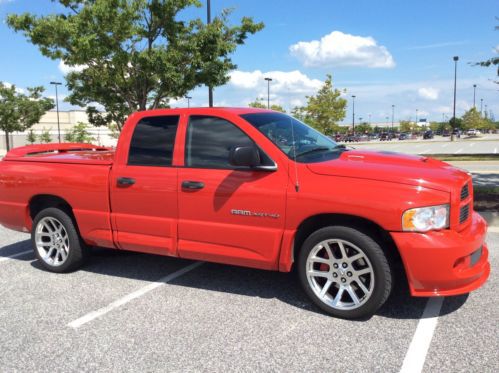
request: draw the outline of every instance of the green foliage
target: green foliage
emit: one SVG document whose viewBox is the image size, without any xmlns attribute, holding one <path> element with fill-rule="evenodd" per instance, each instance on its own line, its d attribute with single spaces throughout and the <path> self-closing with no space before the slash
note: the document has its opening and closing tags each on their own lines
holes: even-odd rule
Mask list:
<svg viewBox="0 0 499 373">
<path fill-rule="evenodd" d="M 263 99 L 256 98 L 255 101 L 249 103 L 248 106 L 254 108 L 266 109 L 267 108 L 267 104 L 266 103 L 265 104 Z"/>
<path fill-rule="evenodd" d="M 339 130 L 338 122 L 345 118 L 347 101 L 341 97 L 341 91 L 333 88 L 332 76 L 328 74 L 325 82 L 315 96 L 307 96 L 307 105 L 302 108 L 294 108 L 293 113 L 297 113 L 302 116 L 304 121 L 326 135 L 331 135 Z"/>
<path fill-rule="evenodd" d="M 477 65 L 485 67 L 493 66 L 497 66 L 497 76 L 499 76 L 499 57 L 495 56 L 484 61 L 478 62 L 474 64 Z M 495 30 L 497 31 L 499 30 L 499 26 L 495 26 Z M 499 21 L 499 17 L 495 17 L 497 18 L 495 19 Z M 495 83 L 499 84 L 499 81 L 495 81 Z"/>
<path fill-rule="evenodd" d="M 51 99 L 42 97 L 44 87 L 34 87 L 26 89 L 27 93 L 17 90 L 14 85 L 7 85 L 0 81 L 0 130 L 4 131 L 6 135 L 7 147 L 8 151 L 10 148 L 8 133 L 19 131 L 24 131 L 31 127 L 38 122 L 44 113 L 54 107 L 54 103 Z"/>
<path fill-rule="evenodd" d="M 305 108 L 303 107 L 297 107 L 299 106 L 295 107 L 291 110 L 291 115 L 295 118 L 303 122 L 306 120 L 306 115 Z"/>
<path fill-rule="evenodd" d="M 462 122 L 463 128 L 467 130 L 470 129 L 476 129 L 483 130 L 494 129 L 494 124 L 487 118 L 482 117 L 479 111 L 474 108 L 472 108 L 464 114 L 462 118 Z"/>
<path fill-rule="evenodd" d="M 355 125 L 355 132 L 361 134 L 365 134 L 374 132 L 372 127 L 369 123 L 365 122 L 362 122 L 362 123 Z"/>
<path fill-rule="evenodd" d="M 43 143 L 51 143 L 52 141 L 51 135 L 50 135 L 49 131 L 44 128 L 39 138 L 40 142 Z"/>
<path fill-rule="evenodd" d="M 33 144 L 37 141 L 37 137 L 33 130 L 31 129 L 30 129 L 27 134 L 26 140 L 29 144 Z"/>
<path fill-rule="evenodd" d="M 189 91 L 200 85 L 215 87 L 226 83 L 229 79 L 228 72 L 237 67 L 232 61 L 230 56 L 238 46 L 244 43 L 249 34 L 254 34 L 263 28 L 263 23 L 255 23 L 250 17 L 243 17 L 238 25 L 230 26 L 228 20 L 231 11 L 225 10 L 208 25 L 199 18 L 180 19 L 180 14 L 185 15 L 188 8 L 202 6 L 202 2 L 195 0 L 58 0 L 60 13 L 42 16 L 27 13 L 8 15 L 7 24 L 16 31 L 23 33 L 29 41 L 38 47 L 43 55 L 53 59 L 61 59 L 66 65 L 80 68 L 65 76 L 70 93 L 67 99 L 71 104 L 86 107 L 90 123 L 98 126 L 114 123 L 120 131 L 126 117 L 134 111 L 165 107 L 170 98 L 182 97 Z M 102 105 L 104 113 L 98 110 L 94 103 Z"/>
<path fill-rule="evenodd" d="M 85 123 L 79 122 L 72 129 L 66 133 L 64 137 L 65 141 L 75 143 L 91 143 L 95 141 L 95 137 L 94 139 L 87 130 L 88 126 Z"/>
<path fill-rule="evenodd" d="M 265 100 L 261 98 L 256 98 L 255 101 L 249 103 L 248 105 L 249 107 L 265 109 L 267 108 L 267 104 Z M 282 106 L 281 105 L 273 104 L 270 107 L 270 109 L 276 111 L 285 113 L 286 112 Z"/>
<path fill-rule="evenodd" d="M 409 121 L 405 120 L 401 120 L 399 125 L 400 131 L 401 132 L 417 132 L 419 129 L 416 123 Z"/>
</svg>

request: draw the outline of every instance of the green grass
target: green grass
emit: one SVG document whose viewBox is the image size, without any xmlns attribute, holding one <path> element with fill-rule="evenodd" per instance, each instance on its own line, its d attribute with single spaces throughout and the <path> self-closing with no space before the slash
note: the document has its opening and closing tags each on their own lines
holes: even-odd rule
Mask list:
<svg viewBox="0 0 499 373">
<path fill-rule="evenodd" d="M 426 156 L 440 160 L 445 161 L 499 161 L 499 154 L 466 154 L 462 155 L 442 154 L 437 154 L 433 155 L 429 154 L 423 154 Z"/>
</svg>

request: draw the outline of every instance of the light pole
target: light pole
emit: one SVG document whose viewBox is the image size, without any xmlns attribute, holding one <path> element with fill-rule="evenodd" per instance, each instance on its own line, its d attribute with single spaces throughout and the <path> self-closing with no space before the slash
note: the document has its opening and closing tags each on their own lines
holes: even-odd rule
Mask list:
<svg viewBox="0 0 499 373">
<path fill-rule="evenodd" d="M 369 120 L 369 125 L 371 125 L 371 114 L 368 114 Z"/>
<path fill-rule="evenodd" d="M 418 109 L 416 109 L 416 126 L 418 123 Z"/>
<path fill-rule="evenodd" d="M 487 118 L 488 118 L 487 104 L 485 104 L 485 110 L 484 117 Z"/>
<path fill-rule="evenodd" d="M 188 108 L 190 108 L 190 99 L 192 99 L 192 96 L 185 96 L 186 100 L 187 98 Z"/>
<path fill-rule="evenodd" d="M 211 1 L 209 0 L 207 0 L 207 24 L 210 24 L 211 22 Z M 209 102 L 209 107 L 213 107 L 213 88 L 210 86 L 208 86 Z"/>
<path fill-rule="evenodd" d="M 272 80 L 272 78 L 267 77 L 263 79 L 267 81 L 267 108 L 270 109 L 270 83 Z"/>
<path fill-rule="evenodd" d="M 456 125 L 456 94 L 457 74 L 457 62 L 459 59 L 459 57 L 458 56 L 454 56 L 453 59 L 455 63 L 455 67 L 454 86 L 454 94 L 453 109 L 452 128 L 455 129 Z M 451 141 L 455 140 L 454 139 L 454 130 L 451 136 Z"/>
<path fill-rule="evenodd" d="M 394 109 L 395 105 L 392 104 L 392 110 L 391 125 L 391 130 L 393 134 L 394 131 Z"/>
<path fill-rule="evenodd" d="M 481 98 L 480 101 L 480 114 L 482 117 L 483 113 L 483 98 Z"/>
<path fill-rule="evenodd" d="M 473 84 L 473 108 L 476 108 L 475 101 L 476 93 L 476 89 L 477 85 L 475 84 Z"/>
<path fill-rule="evenodd" d="M 59 143 L 61 143 L 61 139 L 60 122 L 59 115 L 58 96 L 58 85 L 62 85 L 62 83 L 53 81 L 49 83 L 55 86 L 56 98 L 56 107 L 57 117 L 58 135 L 58 139 Z"/>
<path fill-rule="evenodd" d="M 351 96 L 353 100 L 352 103 L 353 112 L 352 113 L 352 131 L 354 136 L 355 134 L 355 99 L 356 97 L 357 96 L 353 95 Z"/>
</svg>

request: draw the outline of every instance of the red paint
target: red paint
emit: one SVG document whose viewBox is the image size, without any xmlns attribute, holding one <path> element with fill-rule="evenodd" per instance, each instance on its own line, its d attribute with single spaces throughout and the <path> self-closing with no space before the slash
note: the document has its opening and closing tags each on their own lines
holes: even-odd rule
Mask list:
<svg viewBox="0 0 499 373">
<path fill-rule="evenodd" d="M 471 180 L 469 175 L 443 162 L 423 157 L 380 152 L 354 151 L 344 152 L 338 159 L 310 164 L 294 163 L 263 135 L 238 115 L 262 109 L 194 108 L 139 112 L 131 115 L 124 127 L 116 150 L 81 144 L 56 144 L 28 146 L 11 150 L 0 164 L 0 223 L 15 230 L 30 230 L 29 202 L 38 195 L 46 194 L 61 197 L 72 207 L 83 239 L 92 245 L 232 264 L 272 270 L 290 271 L 293 261 L 293 243 L 300 224 L 308 218 L 321 214 L 345 214 L 366 219 L 388 232 L 396 244 L 407 272 L 411 293 L 416 296 L 455 295 L 471 291 L 484 283 L 490 271 L 487 248 L 485 244 L 486 224 L 474 211 L 465 223 L 459 224 L 459 208 L 465 204 L 472 204 L 472 194 L 464 201 L 459 200 L 461 188 Z M 235 124 L 249 136 L 273 159 L 277 166 L 276 172 L 200 169 L 184 167 L 184 148 L 188 117 L 193 114 L 219 116 Z M 180 115 L 172 166 L 158 168 L 127 165 L 129 143 L 136 124 L 141 118 L 155 115 Z M 412 207 L 447 204 L 451 206 L 450 229 L 425 233 L 401 232 L 401 216 L 404 211 Z M 181 183 L 186 180 L 201 181 L 206 185 L 202 190 L 182 190 Z M 232 209 L 272 214 L 274 217 L 234 215 Z M 135 185 L 124 187 L 116 185 L 118 177 L 129 177 L 137 180 Z M 483 246 L 481 258 L 474 266 L 470 266 L 470 255 Z M 300 188 L 296 191 L 297 175 Z"/>
</svg>

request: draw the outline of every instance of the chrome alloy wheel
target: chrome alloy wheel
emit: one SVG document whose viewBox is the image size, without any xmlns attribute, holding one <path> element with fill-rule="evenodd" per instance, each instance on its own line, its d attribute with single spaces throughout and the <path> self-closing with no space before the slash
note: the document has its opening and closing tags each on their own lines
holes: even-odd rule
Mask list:
<svg viewBox="0 0 499 373">
<path fill-rule="evenodd" d="M 373 267 L 367 256 L 361 249 L 350 242 L 339 239 L 331 239 L 320 242 L 310 251 L 306 264 L 306 274 L 310 287 L 318 298 L 327 305 L 338 310 L 350 310 L 355 309 L 365 304 L 372 294 L 374 289 L 374 274 Z"/>
<path fill-rule="evenodd" d="M 51 266 L 61 266 L 67 259 L 69 252 L 69 237 L 66 230 L 60 221 L 52 217 L 45 217 L 38 222 L 35 233 L 35 238 L 36 248 L 42 260 Z"/>
</svg>

